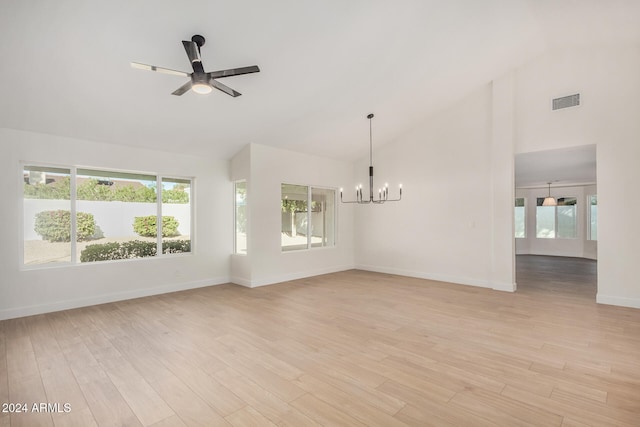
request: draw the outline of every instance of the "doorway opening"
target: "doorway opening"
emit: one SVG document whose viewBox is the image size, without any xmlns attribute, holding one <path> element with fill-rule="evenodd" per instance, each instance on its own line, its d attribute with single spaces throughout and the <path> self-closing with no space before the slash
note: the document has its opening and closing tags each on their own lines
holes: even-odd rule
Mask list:
<svg viewBox="0 0 640 427">
<path fill-rule="evenodd" d="M 514 232 L 516 261 L 515 266 L 518 291 L 527 292 L 551 292 L 561 295 L 586 298 L 595 302 L 597 291 L 597 195 L 596 145 L 587 145 L 560 149 L 517 154 L 515 158 L 515 169 Z"/>
</svg>

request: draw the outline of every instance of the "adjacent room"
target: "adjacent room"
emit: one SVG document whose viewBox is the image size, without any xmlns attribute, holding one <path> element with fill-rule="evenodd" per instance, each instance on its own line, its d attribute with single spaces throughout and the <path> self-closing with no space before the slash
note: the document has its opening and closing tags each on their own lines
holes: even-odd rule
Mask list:
<svg viewBox="0 0 640 427">
<path fill-rule="evenodd" d="M 0 426 L 594 426 L 637 426 L 640 419 L 640 282 L 637 274 L 640 202 L 633 193 L 640 180 L 640 3 L 633 0 L 518 0 L 262 2 L 255 1 L 101 2 L 33 0 L 0 4 L 0 83 L 0 237 Z"/>
</svg>

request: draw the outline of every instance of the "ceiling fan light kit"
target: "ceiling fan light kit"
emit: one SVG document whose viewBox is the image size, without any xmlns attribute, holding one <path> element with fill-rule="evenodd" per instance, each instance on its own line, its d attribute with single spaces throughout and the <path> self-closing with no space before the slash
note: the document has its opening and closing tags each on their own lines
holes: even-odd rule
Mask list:
<svg viewBox="0 0 640 427">
<path fill-rule="evenodd" d="M 232 69 L 221 70 L 212 72 L 205 72 L 202 64 L 201 53 L 201 48 L 205 43 L 205 38 L 200 35 L 193 35 L 190 41 L 182 41 L 183 46 L 190 61 L 193 69 L 193 73 L 189 73 L 135 62 L 131 62 L 131 67 L 149 71 L 154 71 L 166 74 L 189 77 L 190 81 L 186 83 L 171 94 L 179 96 L 190 90 L 198 94 L 208 94 L 215 88 L 233 97 L 241 96 L 240 93 L 217 81 L 217 79 L 251 73 L 259 72 L 260 70 L 257 65 Z"/>
</svg>

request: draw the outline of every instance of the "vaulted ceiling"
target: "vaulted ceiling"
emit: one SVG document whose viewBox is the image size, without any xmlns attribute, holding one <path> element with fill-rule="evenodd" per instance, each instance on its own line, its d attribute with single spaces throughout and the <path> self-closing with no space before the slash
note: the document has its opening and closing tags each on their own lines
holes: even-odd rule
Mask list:
<svg viewBox="0 0 640 427">
<path fill-rule="evenodd" d="M 20 0 L 0 3 L 0 126 L 103 142 L 202 155 L 229 157 L 246 144 L 251 142 L 336 158 L 354 159 L 365 154 L 368 148 L 367 112 L 376 112 L 374 145 L 389 143 L 439 109 L 445 107 L 481 85 L 549 49 L 582 44 L 636 43 L 640 42 L 640 2 L 636 0 L 407 0 L 396 1 L 354 0 L 278 0 L 268 1 L 156 0 L 88 2 L 81 0 Z M 181 77 L 137 70 L 130 67 L 130 60 L 185 71 L 191 69 L 180 40 L 189 40 L 193 34 L 202 34 L 207 40 L 201 54 L 206 71 L 258 64 L 261 73 L 225 78 L 224 83 L 244 94 L 236 99 L 217 91 L 203 97 L 190 92 L 178 98 L 170 93 L 186 81 Z"/>
</svg>

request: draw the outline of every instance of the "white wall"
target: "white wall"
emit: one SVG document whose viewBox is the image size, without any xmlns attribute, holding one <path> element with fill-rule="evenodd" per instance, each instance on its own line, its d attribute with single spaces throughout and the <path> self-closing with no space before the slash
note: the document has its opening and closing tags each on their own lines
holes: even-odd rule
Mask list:
<svg viewBox="0 0 640 427">
<path fill-rule="evenodd" d="M 345 162 L 287 151 L 256 144 L 252 144 L 248 147 L 249 153 L 248 159 L 246 150 L 241 151 L 231 162 L 233 179 L 241 179 L 248 174 L 247 208 L 248 212 L 247 255 L 234 255 L 231 274 L 232 280 L 236 283 L 252 287 L 353 268 L 353 206 L 337 204 L 337 245 L 332 247 L 283 252 L 281 248 L 281 184 L 286 183 L 339 189 L 353 183 L 352 166 Z"/>
<path fill-rule="evenodd" d="M 551 192 L 554 197 L 577 197 L 576 209 L 577 213 L 577 237 L 573 239 L 556 239 L 536 238 L 536 198 L 548 196 L 548 188 L 528 189 L 516 189 L 516 197 L 525 197 L 525 208 L 526 238 L 515 239 L 516 245 L 516 254 L 526 254 L 577 257 L 593 259 L 597 259 L 597 241 L 587 240 L 588 232 L 588 214 L 587 195 L 597 195 L 596 186 L 568 186 L 559 188 L 552 188 Z"/>
<path fill-rule="evenodd" d="M 517 124 L 516 153 L 522 153 L 591 144 L 597 144 L 598 224 L 598 302 L 640 308 L 640 282 L 637 278 L 638 254 L 640 250 L 640 224 L 637 213 L 640 209 L 640 200 L 632 191 L 640 185 L 640 119 L 640 48 L 636 46 L 603 46 L 560 50 L 549 53 L 517 70 Z M 581 94 L 582 106 L 554 112 L 550 109 L 551 98 L 577 92 Z"/>
<path fill-rule="evenodd" d="M 50 311 L 227 282 L 229 278 L 229 255 L 232 251 L 231 203 L 221 203 L 231 192 L 227 161 L 118 146 L 20 131 L 0 129 L 0 193 L 4 199 L 0 206 L 0 233 L 3 243 L 0 248 L 0 319 Z M 21 161 L 159 173 L 171 176 L 193 176 L 195 180 L 193 189 L 197 227 L 193 240 L 196 249 L 192 255 L 103 263 L 95 263 L 61 267 L 23 269 L 20 263 L 19 246 L 23 238 L 22 217 L 22 178 Z"/>
<path fill-rule="evenodd" d="M 512 238 L 504 239 L 499 243 L 493 240 L 493 234 L 510 236 L 512 225 L 508 222 L 493 222 L 494 209 L 493 200 L 497 197 L 504 199 L 507 207 L 497 204 L 499 214 L 510 218 L 513 192 L 512 173 L 501 182 L 496 182 L 492 166 L 494 145 L 504 144 L 504 138 L 492 133 L 492 102 L 494 94 L 492 85 L 486 85 L 448 109 L 425 121 L 423 125 L 400 137 L 393 143 L 374 150 L 374 171 L 378 184 L 388 182 L 395 193 L 398 182 L 403 182 L 403 201 L 381 205 L 357 206 L 355 214 L 356 230 L 356 264 L 358 268 L 513 291 L 514 287 L 512 265 Z M 367 186 L 368 158 L 357 165 L 356 172 L 363 185 Z M 513 157 L 508 154 L 512 139 L 508 137 L 507 142 L 507 161 L 495 166 L 497 171 L 512 170 Z M 503 242 L 508 246 L 505 257 L 496 261 L 492 259 L 494 251 Z M 509 97 L 510 91 L 508 87 L 497 96 Z M 496 227 L 505 229 L 502 233 L 496 233 Z"/>
</svg>

